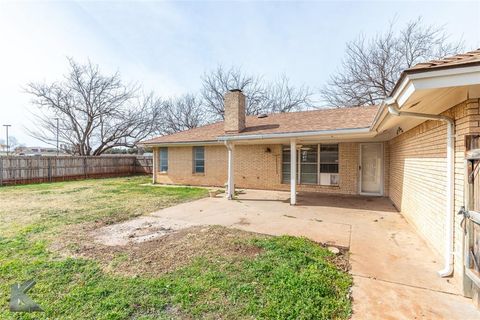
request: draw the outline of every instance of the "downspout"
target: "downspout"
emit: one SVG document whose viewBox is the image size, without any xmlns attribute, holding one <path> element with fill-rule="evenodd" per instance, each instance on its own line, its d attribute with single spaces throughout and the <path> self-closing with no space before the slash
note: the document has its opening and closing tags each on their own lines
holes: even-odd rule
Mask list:
<svg viewBox="0 0 480 320">
<path fill-rule="evenodd" d="M 454 190 L 454 153 L 455 141 L 454 136 L 455 124 L 453 119 L 447 116 L 441 115 L 435 115 L 411 112 L 400 111 L 395 99 L 391 99 L 384 101 L 388 108 L 388 112 L 392 115 L 419 118 L 430 120 L 442 121 L 447 123 L 447 168 L 446 172 L 447 176 L 447 198 L 445 212 L 446 237 L 445 238 L 444 267 L 442 270 L 438 271 L 439 277 L 444 277 L 451 276 L 454 270 Z"/>
</svg>

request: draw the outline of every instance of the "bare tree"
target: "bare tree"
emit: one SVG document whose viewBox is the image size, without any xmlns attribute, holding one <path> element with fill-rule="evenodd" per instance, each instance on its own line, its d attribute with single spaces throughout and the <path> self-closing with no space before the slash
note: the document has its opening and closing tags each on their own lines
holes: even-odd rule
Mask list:
<svg viewBox="0 0 480 320">
<path fill-rule="evenodd" d="M 76 63 L 73 59 L 68 59 L 70 68 L 69 72 L 62 81 L 50 83 L 29 83 L 26 90 L 32 97 L 32 103 L 39 108 L 34 112 L 36 128 L 29 131 L 31 136 L 51 145 L 56 145 L 57 123 L 56 118 L 59 118 L 59 141 L 69 153 L 80 155 L 100 155 L 113 147 L 133 147 L 138 141 L 143 139 L 155 132 L 159 116 L 158 100 L 152 95 L 141 95 L 138 86 L 125 85 L 121 80 L 118 73 L 106 76 L 101 74 L 98 66 L 89 62 L 84 65 Z"/>
<path fill-rule="evenodd" d="M 386 32 L 369 39 L 362 35 L 354 41 L 347 43 L 345 55 L 341 69 L 335 74 L 331 76 L 329 82 L 321 91 L 322 98 L 329 106 L 338 107 L 346 107 L 377 104 L 391 92 L 402 71 L 420 62 L 439 58 L 459 52 L 463 47 L 463 42 L 449 42 L 449 36 L 445 31 L 444 27 L 428 26 L 424 25 L 421 17 L 407 23 L 405 27 L 398 32 L 394 30 L 395 22 L 391 22 L 389 28 Z"/>
<path fill-rule="evenodd" d="M 17 138 L 14 136 L 10 135 L 8 140 L 8 146 L 10 151 L 13 151 L 15 148 L 23 146 L 24 144 L 18 142 Z M 7 141 L 4 139 L 0 139 L 0 150 L 4 148 L 6 151 L 7 145 Z"/>
<path fill-rule="evenodd" d="M 298 88 L 292 86 L 289 81 L 286 75 L 282 75 L 278 80 L 267 85 L 264 92 L 264 99 L 261 109 L 271 113 L 284 112 L 298 111 L 312 106 L 311 98 L 313 94 L 311 90 L 306 86 L 302 86 Z"/>
<path fill-rule="evenodd" d="M 203 102 L 201 98 L 192 94 L 187 94 L 182 96 L 164 101 L 162 104 L 162 123 L 161 127 L 164 134 L 169 134 L 194 128 L 205 124 L 207 121 L 206 113 Z"/>
<path fill-rule="evenodd" d="M 247 103 L 245 112 L 249 115 L 257 115 L 262 113 L 283 112 L 298 110 L 311 106 L 311 100 L 312 92 L 306 87 L 296 88 L 290 84 L 286 76 L 282 76 L 278 81 L 271 83 L 267 83 L 261 76 L 247 75 L 239 68 L 225 69 L 220 65 L 216 69 L 209 73 L 205 73 L 202 78 L 203 85 L 202 94 L 205 104 L 206 109 L 214 119 L 224 119 L 224 94 L 231 89 L 241 89 L 246 96 Z"/>
<path fill-rule="evenodd" d="M 261 77 L 256 77 L 244 74 L 239 68 L 224 69 L 222 66 L 218 66 L 216 69 L 209 73 L 205 73 L 202 78 L 203 86 L 202 95 L 205 102 L 206 110 L 216 119 L 224 119 L 224 106 L 223 102 L 225 93 L 233 89 L 239 89 L 243 91 L 247 98 L 246 114 L 257 114 L 261 113 L 261 103 L 264 98 L 264 91 Z"/>
</svg>

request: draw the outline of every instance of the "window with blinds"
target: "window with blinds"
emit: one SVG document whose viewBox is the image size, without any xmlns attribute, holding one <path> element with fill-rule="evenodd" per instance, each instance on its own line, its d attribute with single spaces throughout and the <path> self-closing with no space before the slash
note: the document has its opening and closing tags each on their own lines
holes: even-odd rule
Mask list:
<svg viewBox="0 0 480 320">
<path fill-rule="evenodd" d="M 193 148 L 193 172 L 196 173 L 204 173 L 205 171 L 205 151 L 203 146 L 198 146 Z"/>
<path fill-rule="evenodd" d="M 296 155 L 299 166 L 297 170 L 297 181 L 299 178 L 299 183 L 304 184 L 338 185 L 339 161 L 339 151 L 338 144 L 317 144 L 313 145 L 304 145 L 299 148 Z M 290 146 L 284 146 L 282 150 L 282 183 L 290 183 Z"/>
<path fill-rule="evenodd" d="M 167 172 L 168 170 L 168 148 L 166 147 L 161 147 L 159 151 L 159 168 L 160 172 Z"/>
</svg>

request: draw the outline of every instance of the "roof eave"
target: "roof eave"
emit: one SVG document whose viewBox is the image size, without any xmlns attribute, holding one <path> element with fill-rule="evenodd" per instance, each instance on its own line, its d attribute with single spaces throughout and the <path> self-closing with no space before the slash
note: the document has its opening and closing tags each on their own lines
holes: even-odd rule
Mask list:
<svg viewBox="0 0 480 320">
<path fill-rule="evenodd" d="M 405 79 L 409 75 L 428 73 L 431 73 L 437 71 L 442 71 L 454 69 L 468 68 L 476 66 L 480 66 L 480 61 L 471 61 L 473 62 L 452 65 L 450 64 L 439 66 L 432 67 L 428 68 L 407 69 L 402 72 L 399 79 L 396 83 L 389 96 L 394 96 L 395 92 L 400 88 Z"/>
<path fill-rule="evenodd" d="M 217 140 L 205 140 L 203 141 L 186 141 L 178 142 L 180 141 L 170 142 L 157 142 L 141 143 L 139 144 L 148 147 L 152 147 L 173 146 L 186 146 L 207 145 L 219 145 L 223 143 Z"/>
<path fill-rule="evenodd" d="M 276 139 L 281 138 L 296 138 L 316 136 L 335 135 L 362 134 L 366 134 L 370 132 L 370 127 L 362 127 L 358 128 L 350 128 L 340 129 L 326 130 L 306 131 L 294 132 L 282 133 L 260 134 L 238 135 L 227 135 L 219 136 L 218 139 L 220 141 L 231 141 L 254 140 Z"/>
<path fill-rule="evenodd" d="M 391 100 L 395 101 L 400 109 L 407 104 L 410 98 L 416 91 L 423 90 L 451 87 L 457 87 L 475 85 L 480 84 L 480 62 L 473 62 L 468 64 L 462 64 L 451 66 L 438 67 L 429 69 L 416 69 L 404 71 L 391 93 L 385 100 Z M 372 124 L 371 129 L 376 131 L 380 125 L 389 115 L 384 101 L 379 109 L 378 113 Z"/>
</svg>

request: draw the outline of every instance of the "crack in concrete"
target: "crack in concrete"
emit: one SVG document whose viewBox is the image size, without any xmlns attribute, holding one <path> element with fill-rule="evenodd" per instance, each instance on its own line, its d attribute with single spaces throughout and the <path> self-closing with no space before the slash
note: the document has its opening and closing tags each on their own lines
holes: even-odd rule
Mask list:
<svg viewBox="0 0 480 320">
<path fill-rule="evenodd" d="M 381 279 L 370 276 L 360 275 L 361 274 L 350 273 L 352 276 L 366 279 L 370 279 L 370 280 L 383 282 L 391 284 L 413 288 L 418 289 L 434 292 L 451 295 L 456 296 L 464 297 L 464 296 L 458 293 L 454 293 L 441 290 L 437 290 L 425 287 L 418 286 L 412 285 L 407 284 L 394 281 Z"/>
</svg>

